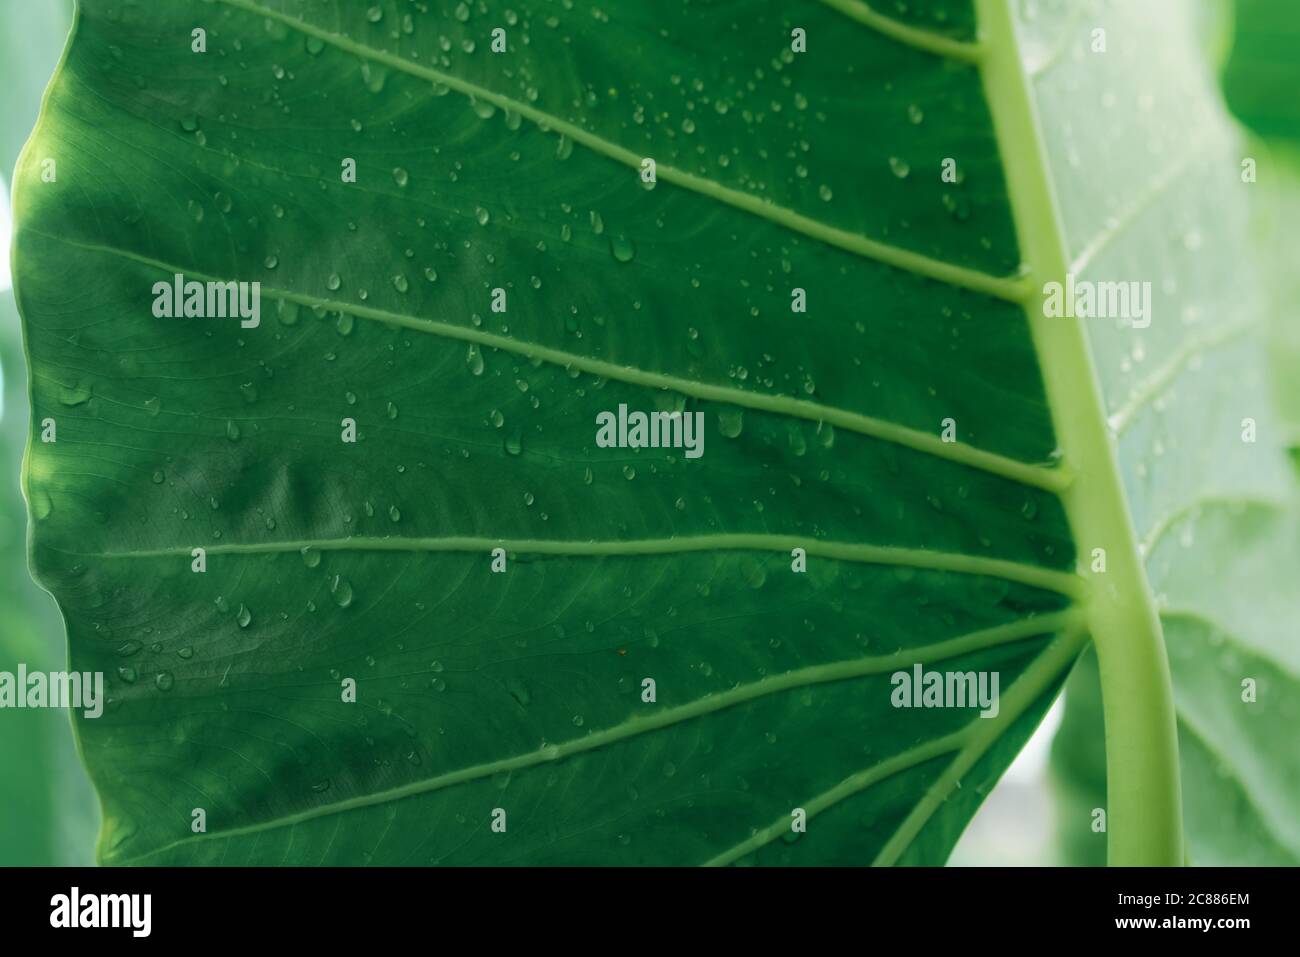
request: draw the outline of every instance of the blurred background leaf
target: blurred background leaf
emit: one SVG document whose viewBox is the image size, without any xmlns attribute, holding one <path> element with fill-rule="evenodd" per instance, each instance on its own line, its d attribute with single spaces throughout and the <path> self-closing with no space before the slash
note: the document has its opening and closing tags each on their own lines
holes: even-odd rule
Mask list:
<svg viewBox="0 0 1300 957">
<path fill-rule="evenodd" d="M 67 657 L 63 626 L 52 599 L 36 587 L 26 568 L 26 509 L 20 493 L 19 476 L 28 427 L 27 380 L 18 317 L 10 286 L 9 265 L 9 179 L 22 145 L 35 123 L 43 90 L 54 69 L 72 21 L 72 0 L 0 0 L 0 131 L 0 671 L 14 672 L 20 662 L 37 671 L 63 670 Z M 91 864 L 98 823 L 97 804 L 75 747 L 68 711 L 62 710 L 5 710 L 0 719 L 0 866 Z"/>
</svg>

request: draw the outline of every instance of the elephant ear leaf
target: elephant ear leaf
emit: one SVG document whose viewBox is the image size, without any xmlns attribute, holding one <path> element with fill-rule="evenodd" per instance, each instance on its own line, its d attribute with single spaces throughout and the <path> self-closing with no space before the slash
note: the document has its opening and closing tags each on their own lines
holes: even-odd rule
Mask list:
<svg viewBox="0 0 1300 957">
<path fill-rule="evenodd" d="M 328 3 L 294 0 L 177 1 L 149 11 L 117 0 L 88 0 L 19 171 L 17 281 L 32 367 L 34 420 L 55 419 L 58 442 L 32 441 L 27 472 L 35 570 L 63 607 L 75 668 L 108 675 L 105 715 L 77 721 L 84 755 L 104 804 L 103 863 L 713 863 L 939 863 L 1052 701 L 1092 631 L 1119 722 L 1131 728 L 1113 820 L 1131 823 L 1133 859 L 1179 857 L 1175 774 L 1150 790 L 1124 785 L 1124 774 L 1170 771 L 1172 723 L 1159 627 L 1136 544 L 1167 515 L 1213 490 L 1276 499 L 1290 480 L 1267 441 L 1243 447 L 1236 422 L 1245 403 L 1268 437 L 1234 188 L 1207 209 L 1206 184 L 1237 182 L 1235 146 L 1177 4 L 1126 14 L 1157 38 L 1162 71 L 1116 40 L 1104 74 L 1057 55 L 1083 27 L 1063 7 L 1017 27 L 1004 0 L 929 0 L 896 20 L 857 0 L 730 6 Z M 1152 314 L 1089 321 L 1046 316 L 1040 287 L 1074 274 L 1155 281 Z M 1106 128 L 1082 128 L 1063 100 L 1081 87 L 1108 109 Z M 1209 132 L 1191 149 L 1187 121 Z"/>
</svg>

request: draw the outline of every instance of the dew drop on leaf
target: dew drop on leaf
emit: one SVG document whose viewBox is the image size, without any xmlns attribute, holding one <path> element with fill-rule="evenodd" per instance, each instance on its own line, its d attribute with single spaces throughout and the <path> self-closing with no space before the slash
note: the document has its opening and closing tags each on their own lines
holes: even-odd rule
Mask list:
<svg viewBox="0 0 1300 957">
<path fill-rule="evenodd" d="M 341 608 L 349 607 L 353 599 L 353 589 L 349 582 L 336 574 L 330 581 L 330 589 L 332 597 L 336 605 Z"/>
<path fill-rule="evenodd" d="M 472 375 L 477 376 L 481 376 L 484 371 L 484 362 L 480 348 L 477 343 L 471 343 L 468 347 L 466 360 L 468 368 Z"/>
<path fill-rule="evenodd" d="M 635 247 L 631 240 L 622 235 L 610 237 L 610 248 L 613 258 L 620 263 L 627 263 L 632 261 L 635 256 Z"/>
</svg>

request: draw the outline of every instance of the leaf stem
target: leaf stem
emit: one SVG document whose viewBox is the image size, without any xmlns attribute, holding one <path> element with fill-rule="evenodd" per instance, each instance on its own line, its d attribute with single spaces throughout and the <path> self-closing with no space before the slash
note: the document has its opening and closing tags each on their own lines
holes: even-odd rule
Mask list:
<svg viewBox="0 0 1300 957">
<path fill-rule="evenodd" d="M 1108 786 L 1108 852 L 1111 865 L 1181 865 L 1184 861 L 1177 731 L 1169 666 L 1159 618 L 1139 553 L 1086 332 L 1078 319 L 1046 318 L 1036 296 L 1025 303 L 1064 462 L 1079 479 L 1061 495 L 1080 555 L 1091 557 L 1095 548 L 1105 549 L 1105 572 L 1087 575 L 1085 606 L 1100 665 L 1106 738 Z M 985 54 L 980 68 L 1003 160 L 1019 242 L 1035 283 L 1064 282 L 1070 265 L 1033 96 L 1020 59 L 1011 0 L 975 0 Z"/>
</svg>

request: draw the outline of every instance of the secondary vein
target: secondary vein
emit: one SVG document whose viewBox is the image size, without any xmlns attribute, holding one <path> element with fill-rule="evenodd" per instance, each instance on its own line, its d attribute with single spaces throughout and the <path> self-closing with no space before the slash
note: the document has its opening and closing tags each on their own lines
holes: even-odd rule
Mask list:
<svg viewBox="0 0 1300 957">
<path fill-rule="evenodd" d="M 1165 392 L 1187 365 L 1198 355 L 1216 346 L 1225 344 L 1260 327 L 1261 323 L 1257 318 L 1220 324 L 1203 335 L 1185 338 L 1179 345 L 1152 374 L 1137 385 L 1128 398 L 1109 418 L 1109 425 L 1118 435 L 1126 430 L 1141 410 Z"/>
<path fill-rule="evenodd" d="M 226 554 L 273 554 L 299 552 L 307 548 L 322 551 L 376 551 L 489 554 L 493 548 L 505 548 L 507 553 L 581 557 L 660 555 L 716 551 L 788 551 L 802 547 L 808 555 L 853 562 L 951 572 L 1004 579 L 1078 598 L 1082 596 L 1081 581 L 1075 574 L 998 558 L 923 549 L 825 541 L 790 535 L 764 534 L 716 534 L 638 540 L 550 540 L 455 536 L 428 538 L 374 538 L 356 537 L 282 542 L 213 544 L 205 549 L 207 556 Z M 189 557 L 192 545 L 168 548 L 104 553 L 99 557 L 111 559 Z"/>
<path fill-rule="evenodd" d="M 963 444 L 944 442 L 939 435 L 921 431 L 867 415 L 788 396 L 766 394 L 711 384 L 598 359 L 439 320 L 424 319 L 372 307 L 262 286 L 264 294 L 311 308 L 341 312 L 399 327 L 500 350 L 629 384 L 673 391 L 702 400 L 718 402 L 831 425 L 908 448 L 1056 494 L 1071 486 L 1072 474 L 1066 469 L 1024 462 Z M 121 257 L 170 275 L 180 273 L 202 281 L 230 281 L 121 249 L 40 233 L 48 238 L 94 252 Z"/>
<path fill-rule="evenodd" d="M 908 25 L 879 13 L 863 0 L 821 0 L 826 4 L 852 19 L 903 44 L 939 55 L 977 64 L 983 53 L 983 48 L 980 44 L 954 40 L 931 31 Z"/>
</svg>

